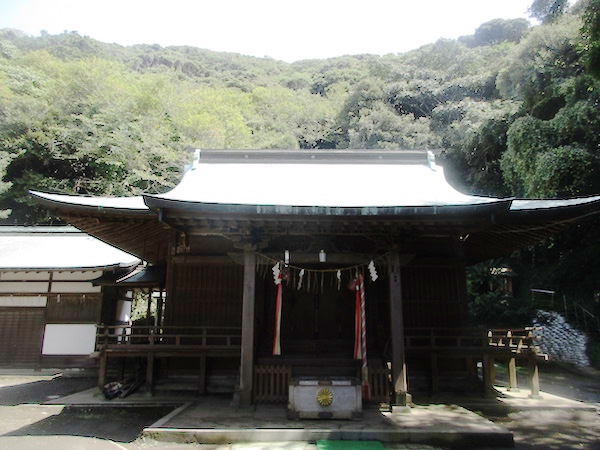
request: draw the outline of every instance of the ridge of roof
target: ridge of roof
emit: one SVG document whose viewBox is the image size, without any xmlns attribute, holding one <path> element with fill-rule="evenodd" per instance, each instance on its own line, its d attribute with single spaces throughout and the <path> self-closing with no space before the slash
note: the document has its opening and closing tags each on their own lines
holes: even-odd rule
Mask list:
<svg viewBox="0 0 600 450">
<path fill-rule="evenodd" d="M 256 163 L 267 164 L 272 163 L 283 164 L 306 163 L 351 164 L 349 163 L 372 164 L 427 164 L 434 160 L 434 156 L 442 150 L 385 150 L 315 149 L 296 150 L 292 149 L 283 150 L 263 149 L 213 149 L 207 150 L 195 149 L 193 168 L 199 163 L 205 164 L 218 163 L 222 164 L 227 163 Z"/>
</svg>

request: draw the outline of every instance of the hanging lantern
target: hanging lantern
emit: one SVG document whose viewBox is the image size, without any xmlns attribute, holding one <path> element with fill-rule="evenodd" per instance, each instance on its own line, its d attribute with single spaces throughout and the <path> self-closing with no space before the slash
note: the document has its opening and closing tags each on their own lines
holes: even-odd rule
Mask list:
<svg viewBox="0 0 600 450">
<path fill-rule="evenodd" d="M 319 253 L 319 262 L 323 263 L 326 262 L 326 253 L 322 248 Z"/>
</svg>

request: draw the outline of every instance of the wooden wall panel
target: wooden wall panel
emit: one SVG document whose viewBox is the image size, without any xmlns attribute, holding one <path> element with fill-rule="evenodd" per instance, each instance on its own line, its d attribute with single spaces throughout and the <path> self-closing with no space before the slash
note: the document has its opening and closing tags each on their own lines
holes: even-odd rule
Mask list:
<svg viewBox="0 0 600 450">
<path fill-rule="evenodd" d="M 102 293 L 90 293 L 86 294 L 78 293 L 64 293 L 62 294 L 51 294 L 48 296 L 46 321 L 49 323 L 91 323 L 99 321 L 102 304 Z"/>
<path fill-rule="evenodd" d="M 465 272 L 462 266 L 407 266 L 402 269 L 402 286 L 405 326 L 409 328 L 450 328 L 464 326 L 466 322 L 466 301 Z"/>
<path fill-rule="evenodd" d="M 44 308 L 0 308 L 0 366 L 17 368 L 24 367 L 34 367 L 39 364 L 43 334 L 44 320 Z"/>
<path fill-rule="evenodd" d="M 174 267 L 173 276 L 173 292 L 169 294 L 165 309 L 166 325 L 213 326 L 241 326 L 241 316 L 243 277 L 243 267 L 239 265 L 178 264 Z"/>
</svg>

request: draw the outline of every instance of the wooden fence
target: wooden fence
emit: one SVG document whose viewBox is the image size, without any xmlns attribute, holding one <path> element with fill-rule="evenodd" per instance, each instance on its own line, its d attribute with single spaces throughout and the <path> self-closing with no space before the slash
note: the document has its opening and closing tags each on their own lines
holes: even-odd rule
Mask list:
<svg viewBox="0 0 600 450">
<path fill-rule="evenodd" d="M 291 370 L 290 366 L 280 365 L 265 365 L 261 366 L 255 366 L 254 377 L 254 399 L 256 403 L 283 403 L 287 402 Z"/>
<path fill-rule="evenodd" d="M 386 367 L 378 367 L 376 368 L 369 368 L 369 380 L 371 396 L 371 401 L 378 403 L 386 403 L 390 401 L 390 387 L 391 383 L 390 374 L 390 369 Z"/>
</svg>

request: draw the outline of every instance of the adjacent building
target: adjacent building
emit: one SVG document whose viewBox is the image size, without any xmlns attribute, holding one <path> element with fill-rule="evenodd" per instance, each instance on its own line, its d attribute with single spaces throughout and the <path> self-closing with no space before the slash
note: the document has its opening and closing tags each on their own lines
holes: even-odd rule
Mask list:
<svg viewBox="0 0 600 450">
<path fill-rule="evenodd" d="M 138 258 L 113 247 L 72 227 L 22 227 L 2 226 L 0 230 L 0 367 L 24 368 L 59 367 L 87 367 L 96 363 L 89 358 L 95 347 L 96 324 L 107 321 L 114 322 L 119 293 L 117 289 L 102 287 L 94 284 L 94 280 L 104 275 L 121 276 L 135 268 L 141 262 Z"/>
</svg>

